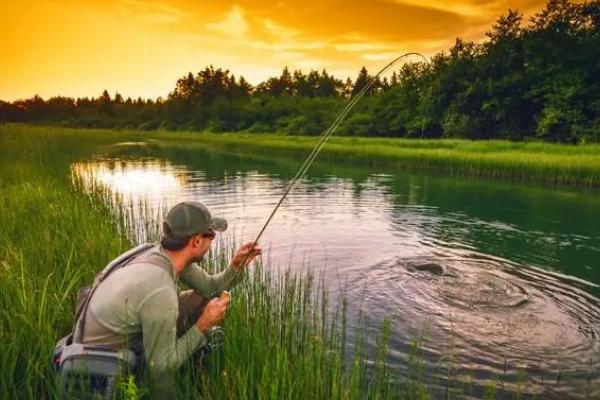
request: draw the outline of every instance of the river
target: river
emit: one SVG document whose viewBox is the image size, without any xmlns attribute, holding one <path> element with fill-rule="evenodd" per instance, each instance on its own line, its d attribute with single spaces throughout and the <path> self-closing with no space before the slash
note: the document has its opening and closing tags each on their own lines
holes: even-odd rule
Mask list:
<svg viewBox="0 0 600 400">
<path fill-rule="evenodd" d="M 353 164 L 317 162 L 285 201 L 261 240 L 272 266 L 300 271 L 308 269 L 321 272 L 334 297 L 342 289 L 348 298 L 349 314 L 355 316 L 362 307 L 368 331 L 375 337 L 385 317 L 391 321 L 390 363 L 399 370 L 405 370 L 417 339 L 432 386 L 449 377 L 458 382 L 471 382 L 474 397 L 481 395 L 492 380 L 498 382 L 498 398 L 513 398 L 515 390 L 546 399 L 595 398 L 600 395 L 600 200 L 599 192 L 405 172 L 386 167 L 366 167 Z M 230 223 L 223 240 L 252 241 L 300 163 L 299 159 L 254 157 L 226 154 L 210 149 L 147 146 L 133 143 L 114 146 L 92 158 L 74 163 L 71 168 L 89 190 L 98 185 L 108 190 L 114 203 L 133 204 L 125 210 L 136 241 L 142 241 L 148 228 L 157 226 L 165 209 L 182 200 L 199 200 Z"/>
</svg>

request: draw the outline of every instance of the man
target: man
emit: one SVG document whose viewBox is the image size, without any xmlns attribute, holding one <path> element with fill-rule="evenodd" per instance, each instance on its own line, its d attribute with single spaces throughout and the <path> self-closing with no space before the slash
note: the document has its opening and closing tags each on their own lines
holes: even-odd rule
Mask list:
<svg viewBox="0 0 600 400">
<path fill-rule="evenodd" d="M 169 380 L 170 373 L 179 367 L 194 353 L 207 344 L 206 331 L 222 322 L 229 303 L 229 295 L 226 291 L 238 282 L 243 275 L 245 269 L 261 252 L 261 248 L 248 242 L 237 251 L 227 269 L 217 275 L 209 275 L 195 263 L 208 251 L 217 232 L 226 231 L 227 223 L 224 219 L 213 217 L 205 206 L 197 202 L 184 202 L 176 205 L 168 212 L 163 223 L 161 241 L 132 260 L 124 267 L 113 272 L 98 286 L 89 303 L 83 331 L 83 343 L 110 346 L 115 348 L 126 347 L 142 355 L 156 381 L 161 382 L 155 394 L 164 395 L 172 390 Z M 193 289 L 179 293 L 177 286 L 178 278 Z M 219 294 L 220 296 L 209 301 L 206 299 Z"/>
</svg>

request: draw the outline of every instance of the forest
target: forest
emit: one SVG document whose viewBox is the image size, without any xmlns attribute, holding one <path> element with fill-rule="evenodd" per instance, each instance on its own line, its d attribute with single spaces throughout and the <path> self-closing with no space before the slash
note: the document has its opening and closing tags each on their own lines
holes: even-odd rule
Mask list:
<svg viewBox="0 0 600 400">
<path fill-rule="evenodd" d="M 457 38 L 453 46 L 423 62 L 412 61 L 404 64 L 388 76 L 378 79 L 354 111 L 339 128 L 338 135 L 381 137 L 537 140 L 565 143 L 600 142 L 600 0 L 574 4 L 566 0 L 550 0 L 543 9 L 526 20 L 519 11 L 511 10 L 496 20 L 482 41 L 477 43 Z M 300 71 L 283 68 L 282 74 L 255 85 L 225 68 L 211 65 L 196 73 L 190 72 L 177 80 L 174 88 L 165 99 L 124 98 L 121 94 L 105 91 L 99 96 L 74 98 L 59 96 L 44 99 L 38 96 L 9 102 L 0 100 L 0 122 L 22 122 L 76 127 L 154 130 L 177 130 L 318 135 L 327 128 L 350 97 L 362 89 L 374 77 L 363 67 L 354 78 L 341 79 L 323 70 Z"/>
</svg>

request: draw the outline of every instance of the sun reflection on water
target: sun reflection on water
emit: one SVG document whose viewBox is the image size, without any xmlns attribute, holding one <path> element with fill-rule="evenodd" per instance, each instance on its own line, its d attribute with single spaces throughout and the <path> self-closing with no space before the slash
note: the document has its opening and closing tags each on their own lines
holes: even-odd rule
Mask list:
<svg viewBox="0 0 600 400">
<path fill-rule="evenodd" d="M 175 166 L 164 160 L 155 159 L 133 160 L 110 159 L 86 161 L 74 163 L 71 167 L 72 179 L 79 184 L 88 192 L 102 192 L 108 199 L 110 204 L 115 212 L 123 216 L 127 230 L 136 242 L 143 242 L 147 236 L 156 236 L 156 221 L 160 221 L 165 211 L 185 197 L 186 189 L 189 184 L 189 172 L 185 167 Z"/>
</svg>

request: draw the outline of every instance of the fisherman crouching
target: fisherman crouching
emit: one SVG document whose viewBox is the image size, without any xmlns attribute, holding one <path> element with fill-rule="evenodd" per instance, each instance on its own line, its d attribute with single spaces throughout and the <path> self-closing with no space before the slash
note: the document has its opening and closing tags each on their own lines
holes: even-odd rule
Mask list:
<svg viewBox="0 0 600 400">
<path fill-rule="evenodd" d="M 174 390 L 172 373 L 194 354 L 207 345 L 207 333 L 222 321 L 230 301 L 228 290 L 240 281 L 247 266 L 261 253 L 261 248 L 251 243 L 245 244 L 236 252 L 229 266 L 221 273 L 210 275 L 194 262 L 200 260 L 209 249 L 216 234 L 226 230 L 228 224 L 223 218 L 212 217 L 208 209 L 200 202 L 184 202 L 176 205 L 168 212 L 162 225 L 162 237 L 160 243 L 142 245 L 125 253 L 111 263 L 99 274 L 80 307 L 73 334 L 66 338 L 63 354 L 58 356 L 60 368 L 67 369 L 70 349 L 79 346 L 81 354 L 93 354 L 93 350 L 105 348 L 131 351 L 150 373 L 152 380 L 153 398 L 173 398 Z M 193 290 L 180 292 L 177 285 L 179 278 Z"/>
</svg>

